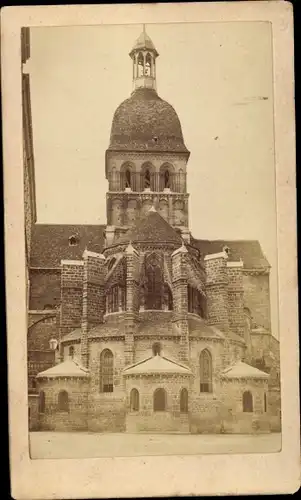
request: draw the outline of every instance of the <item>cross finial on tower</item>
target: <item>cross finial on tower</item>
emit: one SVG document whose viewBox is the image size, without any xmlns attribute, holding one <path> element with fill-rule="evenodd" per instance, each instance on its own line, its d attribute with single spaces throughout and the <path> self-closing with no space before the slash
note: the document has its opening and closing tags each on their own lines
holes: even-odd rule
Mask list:
<svg viewBox="0 0 301 500">
<path fill-rule="evenodd" d="M 144 35 L 146 32 L 145 28 L 145 24 L 143 24 L 143 31 Z"/>
</svg>

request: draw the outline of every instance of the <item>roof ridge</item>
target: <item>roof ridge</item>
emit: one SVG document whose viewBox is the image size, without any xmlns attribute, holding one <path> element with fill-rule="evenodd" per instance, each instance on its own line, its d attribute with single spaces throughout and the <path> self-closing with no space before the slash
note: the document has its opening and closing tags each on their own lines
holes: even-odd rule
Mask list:
<svg viewBox="0 0 301 500">
<path fill-rule="evenodd" d="M 164 356 L 160 356 L 160 357 L 173 364 L 180 366 L 185 369 L 190 369 L 185 365 L 183 365 L 183 364 L 171 359 Z"/>
<path fill-rule="evenodd" d="M 142 360 L 133 364 L 129 365 L 125 368 L 125 370 L 138 366 L 151 359 L 154 356 L 150 356 L 146 358 L 145 358 Z"/>
</svg>

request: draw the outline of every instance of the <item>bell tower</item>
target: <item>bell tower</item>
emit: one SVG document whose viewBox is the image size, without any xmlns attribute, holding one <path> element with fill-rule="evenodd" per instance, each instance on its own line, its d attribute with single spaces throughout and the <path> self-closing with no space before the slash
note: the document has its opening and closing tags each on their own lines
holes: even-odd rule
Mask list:
<svg viewBox="0 0 301 500">
<path fill-rule="evenodd" d="M 129 54 L 133 62 L 133 90 L 144 88 L 156 90 L 156 59 L 159 55 L 152 42 L 145 30 L 145 25 L 143 25 L 143 31 Z"/>
<path fill-rule="evenodd" d="M 106 152 L 106 179 L 108 180 L 106 246 L 111 245 L 120 234 L 124 233 L 153 206 L 164 219 L 172 226 L 179 229 L 184 239 L 189 240 L 188 195 L 186 187 L 186 168 L 190 153 L 184 143 L 180 121 L 174 107 L 158 96 L 156 78 L 156 60 L 159 55 L 143 25 L 143 30 L 129 54 L 132 61 L 133 90 L 130 97 L 121 103 L 115 111 L 112 124 L 109 148 Z"/>
</svg>

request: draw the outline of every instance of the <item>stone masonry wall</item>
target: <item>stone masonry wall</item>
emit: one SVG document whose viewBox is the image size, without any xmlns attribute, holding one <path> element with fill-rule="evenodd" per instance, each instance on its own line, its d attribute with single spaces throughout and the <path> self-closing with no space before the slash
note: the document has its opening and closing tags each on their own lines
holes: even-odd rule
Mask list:
<svg viewBox="0 0 301 500">
<path fill-rule="evenodd" d="M 270 330 L 271 326 L 270 309 L 270 299 L 269 274 L 261 274 L 261 275 L 244 272 L 243 277 L 244 294 L 245 306 L 250 309 L 253 321 L 256 325 L 265 327 L 266 329 Z"/>
<path fill-rule="evenodd" d="M 34 431 L 38 430 L 39 426 L 39 418 L 38 405 L 39 401 L 38 396 L 37 394 L 29 394 L 28 397 L 28 411 L 29 427 L 29 431 Z"/>
<path fill-rule="evenodd" d="M 27 264 L 29 264 L 30 253 L 31 243 L 31 237 L 33 220 L 33 216 L 31 194 L 31 189 L 30 182 L 34 182 L 30 179 L 29 170 L 30 167 L 28 163 L 32 160 L 27 158 L 26 149 L 24 146 L 23 162 L 24 160 L 24 200 L 25 222 L 25 228 L 26 246 L 27 254 L 26 256 Z"/>
<path fill-rule="evenodd" d="M 267 381 L 254 379 L 239 379 L 227 380 L 225 379 L 220 381 L 220 386 L 219 390 L 222 408 L 222 412 L 221 416 L 224 432 L 231 433 L 246 433 L 269 432 L 270 427 L 268 414 L 264 407 L 264 393 L 267 397 L 268 390 Z M 253 397 L 253 412 L 243 412 L 243 392 L 250 391 Z"/>
<path fill-rule="evenodd" d="M 39 430 L 65 431 L 86 430 L 87 426 L 88 415 L 87 411 L 88 407 L 87 403 L 88 391 L 88 381 L 81 378 L 54 378 L 56 379 L 39 380 L 38 385 L 39 391 L 45 391 L 45 414 L 39 414 Z M 69 411 L 60 411 L 58 407 L 58 395 L 60 391 L 67 391 L 69 396 Z"/>
<path fill-rule="evenodd" d="M 68 359 L 70 359 L 69 352 L 69 348 L 72 346 L 74 350 L 74 359 L 80 360 L 81 358 L 81 347 L 80 342 L 74 342 L 70 341 L 70 342 L 64 344 L 63 351 L 63 361 L 65 361 Z"/>
<path fill-rule="evenodd" d="M 134 336 L 136 329 L 140 303 L 140 298 L 139 294 L 140 290 L 140 261 L 138 252 L 130 245 L 129 245 L 126 250 L 126 312 L 124 322 L 125 348 L 124 346 L 125 363 L 129 364 L 133 363 L 134 355 Z"/>
<path fill-rule="evenodd" d="M 89 342 L 90 385 L 89 400 L 89 422 L 88 424 L 89 430 L 97 432 L 121 432 L 125 430 L 125 390 L 124 381 L 122 376 L 122 372 L 125 366 L 124 349 L 124 341 L 108 338 L 104 340 Z M 100 393 L 100 358 L 101 352 L 105 349 L 110 349 L 113 354 L 114 365 L 113 388 L 113 393 Z"/>
<path fill-rule="evenodd" d="M 180 333 L 180 348 L 179 357 L 182 362 L 187 363 L 189 354 L 189 340 L 188 317 L 188 305 L 187 282 L 187 272 L 186 265 L 187 255 L 187 250 L 183 247 L 172 254 L 172 286 L 173 298 L 174 318 L 174 322 Z"/>
<path fill-rule="evenodd" d="M 227 262 L 228 288 L 228 310 L 229 326 L 230 330 L 243 338 L 245 331 L 244 302 L 244 298 L 243 281 L 242 270 L 243 262 Z"/>
<path fill-rule="evenodd" d="M 88 331 L 92 328 L 100 323 L 102 323 L 105 310 L 105 298 L 104 285 L 106 269 L 105 264 L 105 257 L 101 254 L 96 254 L 91 252 L 85 251 L 83 256 L 84 260 L 83 281 L 83 299 L 82 320 L 81 357 L 82 362 L 85 367 L 88 367 Z"/>
<path fill-rule="evenodd" d="M 206 283 L 208 323 L 214 325 L 223 331 L 228 331 L 229 326 L 228 313 L 228 279 L 226 263 L 227 261 L 227 255 L 223 253 L 206 256 L 204 260 L 207 277 Z"/>
<path fill-rule="evenodd" d="M 60 333 L 61 337 L 68 333 L 74 329 L 81 327 L 82 311 L 83 304 L 82 300 L 83 298 L 82 294 L 83 290 L 83 261 L 62 261 L 61 272 L 61 316 Z"/>
<path fill-rule="evenodd" d="M 173 339 L 169 338 L 161 338 L 159 334 L 158 336 L 155 335 L 151 337 L 136 337 L 134 343 L 134 362 L 138 362 L 152 356 L 152 347 L 155 343 L 159 342 L 161 346 L 161 356 L 169 358 L 176 361 L 180 361 L 180 339 L 178 338 Z"/>
<path fill-rule="evenodd" d="M 130 376 L 126 377 L 126 406 L 127 410 L 126 421 L 126 428 L 127 432 L 139 432 L 143 431 L 150 432 L 189 432 L 189 422 L 188 413 L 180 413 L 180 392 L 182 388 L 186 388 L 189 395 L 190 381 L 190 377 L 184 377 L 180 375 L 167 376 L 161 375 L 137 377 Z M 167 398 L 166 405 L 166 411 L 162 412 L 155 412 L 153 408 L 153 398 L 154 392 L 157 388 L 161 388 L 165 389 Z M 137 389 L 139 393 L 139 412 L 130 412 L 130 393 L 133 388 Z M 188 399 L 188 410 L 190 404 Z"/>
</svg>

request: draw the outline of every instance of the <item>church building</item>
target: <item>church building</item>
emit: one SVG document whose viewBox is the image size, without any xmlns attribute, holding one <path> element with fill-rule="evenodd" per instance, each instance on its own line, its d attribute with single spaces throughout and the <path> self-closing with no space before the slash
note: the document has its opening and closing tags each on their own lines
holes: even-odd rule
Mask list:
<svg viewBox="0 0 301 500">
<path fill-rule="evenodd" d="M 133 88 L 131 95 L 119 105 L 113 117 L 109 146 L 105 154 L 105 176 L 108 182 L 106 225 L 52 225 L 35 223 L 32 230 L 29 272 L 30 287 L 28 343 L 30 351 L 54 360 L 49 368 L 29 372 L 29 400 L 38 402 L 33 411 L 34 429 L 45 430 L 112 432 L 245 433 L 280 431 L 279 341 L 271 333 L 269 276 L 270 268 L 258 241 L 198 240 L 190 233 L 187 185 L 187 169 L 190 153 L 185 145 L 180 121 L 175 109 L 158 95 L 156 61 L 159 54 L 144 29 L 131 51 Z"/>
</svg>

